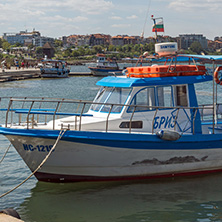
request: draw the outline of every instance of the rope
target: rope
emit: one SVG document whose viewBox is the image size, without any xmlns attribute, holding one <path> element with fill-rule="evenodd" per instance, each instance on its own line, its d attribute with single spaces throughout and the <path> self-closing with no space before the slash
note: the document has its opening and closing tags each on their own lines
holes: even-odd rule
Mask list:
<svg viewBox="0 0 222 222">
<path fill-rule="evenodd" d="M 5 157 L 8 152 L 8 151 L 11 146 L 11 142 L 10 144 L 6 150 L 6 151 L 1 160 L 0 159 L 0 164 L 4 159 Z"/>
<path fill-rule="evenodd" d="M 49 152 L 44 159 L 36 169 L 36 170 L 31 173 L 28 177 L 19 184 L 10 190 L 0 196 L 0 198 L 4 197 L 5 196 L 18 188 L 34 175 L 43 165 L 47 160 L 51 154 L 54 150 L 59 141 L 67 130 L 68 129 L 63 129 L 65 130 L 61 130 L 59 134 L 55 143 L 52 148 Z"/>
</svg>

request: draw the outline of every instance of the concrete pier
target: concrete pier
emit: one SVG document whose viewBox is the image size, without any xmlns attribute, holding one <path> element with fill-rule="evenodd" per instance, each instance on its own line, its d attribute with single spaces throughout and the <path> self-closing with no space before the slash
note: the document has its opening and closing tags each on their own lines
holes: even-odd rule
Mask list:
<svg viewBox="0 0 222 222">
<path fill-rule="evenodd" d="M 10 69 L 2 70 L 0 67 L 0 83 L 3 82 L 21 80 L 37 78 L 41 78 L 40 70 L 39 68 L 17 69 L 15 69 L 14 67 Z M 92 73 L 90 72 L 70 72 L 69 75 L 70 77 L 75 76 L 92 76 Z"/>
<path fill-rule="evenodd" d="M 25 222 L 21 220 L 11 216 L 7 215 L 3 213 L 0 213 L 0 221 L 3 222 Z"/>
<path fill-rule="evenodd" d="M 35 78 L 39 78 L 40 76 L 40 69 L 33 68 L 23 69 L 18 69 L 12 68 L 10 69 L 6 69 L 4 70 L 0 69 L 0 82 L 13 81 L 17 80 L 21 80 Z"/>
<path fill-rule="evenodd" d="M 94 75 L 90 72 L 71 72 L 70 71 L 69 76 L 91 76 Z"/>
</svg>

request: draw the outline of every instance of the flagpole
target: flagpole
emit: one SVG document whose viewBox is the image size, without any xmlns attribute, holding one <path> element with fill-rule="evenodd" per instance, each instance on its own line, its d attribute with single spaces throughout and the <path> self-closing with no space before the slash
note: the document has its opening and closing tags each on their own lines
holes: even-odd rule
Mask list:
<svg viewBox="0 0 222 222">
<path fill-rule="evenodd" d="M 157 32 L 156 23 L 156 19 L 162 19 L 163 22 L 163 17 L 154 18 L 152 14 L 151 16 L 151 20 L 152 19 L 154 23 L 154 27 L 155 35 L 156 43 L 158 41 L 157 36 L 158 38 Z"/>
</svg>

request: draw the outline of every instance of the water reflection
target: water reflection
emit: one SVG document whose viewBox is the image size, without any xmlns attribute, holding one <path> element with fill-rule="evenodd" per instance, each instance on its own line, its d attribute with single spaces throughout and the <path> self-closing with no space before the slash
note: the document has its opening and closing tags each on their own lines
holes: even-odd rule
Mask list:
<svg viewBox="0 0 222 222">
<path fill-rule="evenodd" d="M 131 183 L 127 182 L 91 183 L 57 184 L 38 182 L 35 187 L 31 191 L 31 196 L 25 200 L 18 210 L 19 210 L 23 220 L 32 222 L 35 221 L 47 222 L 51 221 L 58 222 L 63 221 L 67 222 L 71 221 L 80 222 L 86 221 L 107 222 L 120 221 L 118 222 L 153 221 L 222 221 L 222 195 L 221 191 L 222 183 L 222 174 L 211 175 L 192 178 L 182 178 L 135 182 Z"/>
</svg>

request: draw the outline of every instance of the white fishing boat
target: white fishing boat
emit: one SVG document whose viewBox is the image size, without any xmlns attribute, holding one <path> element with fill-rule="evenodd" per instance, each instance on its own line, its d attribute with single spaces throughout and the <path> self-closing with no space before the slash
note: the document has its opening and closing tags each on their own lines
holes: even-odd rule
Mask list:
<svg viewBox="0 0 222 222">
<path fill-rule="evenodd" d="M 104 76 L 113 75 L 113 72 L 118 73 L 116 74 L 121 73 L 122 69 L 120 69 L 117 62 L 116 63 L 116 59 L 109 59 L 103 54 L 98 54 L 97 57 L 96 66 L 94 67 L 88 67 L 91 71 L 91 73 L 95 76 Z"/>
<path fill-rule="evenodd" d="M 69 76 L 70 71 L 69 67 L 68 67 L 66 62 L 61 60 L 56 60 L 46 59 L 42 61 L 42 66 L 40 67 L 41 77 L 46 78 L 65 78 Z"/>
<path fill-rule="evenodd" d="M 216 85 L 222 85 L 220 75 L 221 65 L 214 70 L 214 77 L 208 74 L 204 62 L 213 63 L 214 69 L 218 61 L 222 61 L 222 56 L 177 55 L 175 43 L 167 43 L 157 45 L 157 54 L 166 56 L 166 64 L 160 65 L 127 68 L 122 76 L 107 76 L 96 83 L 101 87 L 93 102 L 89 101 L 67 99 L 27 98 L 10 98 L 5 120 L 0 127 L 0 133 L 6 136 L 38 180 L 53 182 L 100 181 L 144 179 L 158 177 L 172 177 L 217 172 L 222 170 L 222 117 L 222 105 L 217 103 L 217 96 Z M 214 82 L 212 104 L 199 105 L 194 85 L 205 82 Z M 194 64 L 178 64 L 177 60 L 179 56 L 187 59 L 187 61 L 194 60 Z"/>
</svg>

